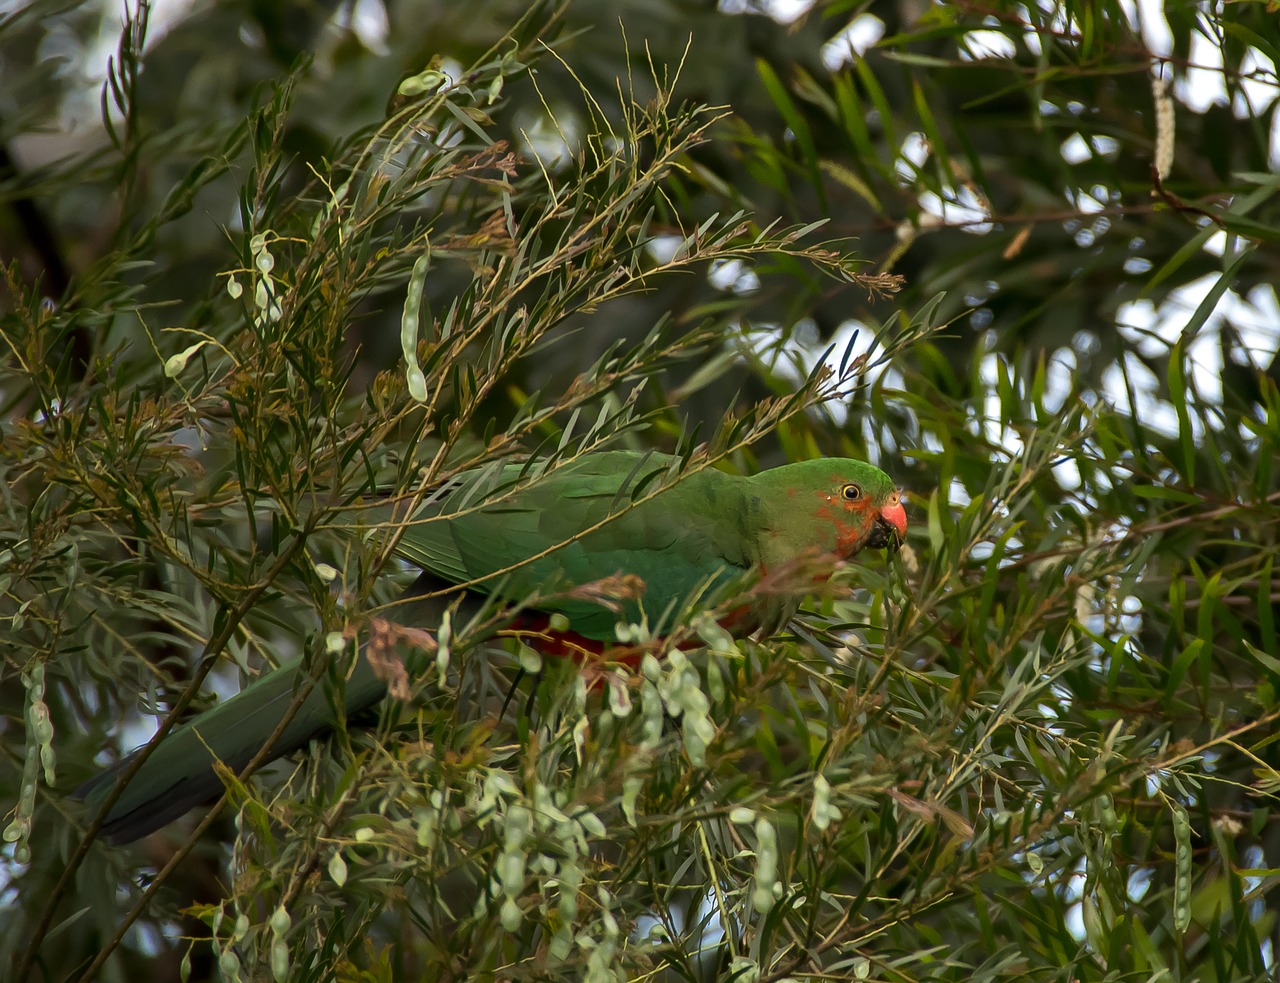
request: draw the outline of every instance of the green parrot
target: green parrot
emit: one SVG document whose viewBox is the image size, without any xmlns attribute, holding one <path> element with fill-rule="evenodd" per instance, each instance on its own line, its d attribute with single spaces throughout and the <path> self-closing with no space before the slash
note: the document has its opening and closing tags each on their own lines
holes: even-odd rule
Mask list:
<svg viewBox="0 0 1280 983">
<path fill-rule="evenodd" d="M 587 454 L 562 464 L 497 463 L 460 474 L 416 506 L 391 507 L 387 529 L 401 534 L 393 549 L 424 572 L 392 616 L 402 624 L 434 624 L 451 601 L 472 597 L 527 604 L 508 622 L 511 630 L 548 654 L 619 660 L 618 625 L 644 622 L 654 637 L 670 632 L 684 610 L 752 573 L 764 578 L 803 568 L 809 578 L 864 548 L 894 547 L 906 533 L 906 517 L 899 493 L 886 473 L 864 462 L 846 459 L 811 459 L 741 478 L 705 466 L 682 474 L 681 459 L 654 452 L 610 451 Z M 148 834 L 223 791 L 214 760 L 239 773 L 263 747 L 290 705 L 306 670 L 298 658 L 260 677 L 237 695 L 175 729 L 154 749 L 107 814 L 99 833 L 111 842 L 126 843 Z M 723 621 L 734 636 L 781 629 L 799 608 L 800 593 L 793 590 L 754 590 Z M 317 683 L 275 741 L 265 760 L 275 760 L 336 726 L 335 707 Z M 367 649 L 356 660 L 341 695 L 347 717 L 376 704 L 387 693 L 387 683 L 371 665 Z M 132 754 L 76 790 L 91 808 L 102 806 Z"/>
</svg>

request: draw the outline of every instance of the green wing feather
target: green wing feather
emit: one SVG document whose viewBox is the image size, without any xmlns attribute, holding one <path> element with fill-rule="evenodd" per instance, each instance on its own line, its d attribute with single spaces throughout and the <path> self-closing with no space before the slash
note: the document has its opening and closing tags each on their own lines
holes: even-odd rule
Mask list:
<svg viewBox="0 0 1280 983">
<path fill-rule="evenodd" d="M 417 510 L 403 532 L 397 551 L 409 561 L 456 584 L 517 601 L 536 593 L 546 595 L 623 573 L 637 575 L 644 583 L 643 597 L 623 603 L 621 619 L 636 622 L 643 616 L 654 631 L 661 633 L 688 601 L 737 577 L 750 567 L 753 558 L 739 523 L 743 480 L 709 469 L 686 476 L 652 499 L 643 499 L 676 477 L 677 459 L 664 455 L 617 451 L 589 455 L 545 473 L 520 478 L 520 465 L 463 474 L 445 493 Z M 538 607 L 566 615 L 575 631 L 589 638 L 613 640 L 619 615 L 601 603 L 573 598 L 540 600 Z"/>
</svg>

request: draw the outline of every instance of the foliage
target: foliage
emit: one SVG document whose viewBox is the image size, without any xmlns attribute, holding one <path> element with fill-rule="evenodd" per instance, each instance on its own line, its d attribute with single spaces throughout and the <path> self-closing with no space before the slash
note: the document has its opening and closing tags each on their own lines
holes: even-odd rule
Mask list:
<svg viewBox="0 0 1280 983">
<path fill-rule="evenodd" d="M 209 6 L 158 31 L 143 5 L 126 24 L 104 88 L 105 144 L 42 163 L 16 163 L 34 130 L 64 111 L 71 75 L 14 54 L 91 30 L 91 8 L 33 4 L 0 20 L 5 65 L 0 240 L 4 245 L 0 564 L 5 841 L 1 948 L 17 979 L 626 979 L 1269 979 L 1274 933 L 1277 647 L 1274 557 L 1280 524 L 1276 176 L 1265 114 L 1279 87 L 1266 5 L 1168 6 L 1166 71 L 1183 83 L 1220 51 L 1227 103 L 1198 110 L 1193 90 L 1151 87 L 1156 24 L 1139 31 L 1120 4 L 824 4 L 786 30 L 759 11 L 654 3 L 539 5 L 487 3 L 392 5 L 389 34 L 362 42 L 347 7 Z M 515 453 L 569 457 L 605 444 L 658 448 L 738 471 L 825 453 L 876 459 L 912 492 L 909 546 L 841 571 L 785 637 L 734 641 L 703 615 L 635 673 L 597 677 L 450 625 L 437 652 L 403 632 L 413 692 L 260 779 L 228 775 L 228 804 L 124 851 L 91 840 L 94 818 L 64 793 L 103 763 L 209 702 L 237 676 L 303 653 L 328 685 L 407 582 L 363 504 L 383 488 L 428 492 L 459 469 Z M 885 35 L 833 71 L 822 67 L 820 42 L 874 15 Z"/>
</svg>

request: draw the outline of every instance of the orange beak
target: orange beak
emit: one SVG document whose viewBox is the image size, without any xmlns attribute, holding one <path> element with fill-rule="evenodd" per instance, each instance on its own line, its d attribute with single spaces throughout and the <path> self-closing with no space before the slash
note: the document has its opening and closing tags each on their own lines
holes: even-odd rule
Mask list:
<svg viewBox="0 0 1280 983">
<path fill-rule="evenodd" d="M 899 539 L 905 539 L 907 528 L 907 521 L 905 509 L 896 495 L 894 500 L 883 508 L 880 513 L 881 519 L 891 526 Z"/>
<path fill-rule="evenodd" d="M 866 545 L 875 548 L 888 547 L 895 550 L 905 539 L 907 524 L 906 513 L 899 496 L 895 494 L 890 501 L 882 508 Z"/>
</svg>

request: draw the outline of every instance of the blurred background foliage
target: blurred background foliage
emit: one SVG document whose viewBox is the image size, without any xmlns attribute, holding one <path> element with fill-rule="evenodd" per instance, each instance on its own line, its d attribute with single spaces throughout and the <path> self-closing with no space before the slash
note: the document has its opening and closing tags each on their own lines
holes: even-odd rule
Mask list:
<svg viewBox="0 0 1280 983">
<path fill-rule="evenodd" d="M 1277 754 L 1280 309 L 1280 44 L 1274 3 L 579 1 L 570 4 L 358 0 L 351 3 L 172 2 L 133 6 L 49 1 L 0 5 L 0 256 L 4 260 L 0 374 L 0 802 L 5 803 L 0 948 L 14 979 L 530 979 L 1237 980 L 1274 978 Z M 513 452 L 577 453 L 602 443 L 708 453 L 733 470 L 834 453 L 876 460 L 911 492 L 909 547 L 887 562 L 865 556 L 784 638 L 731 643 L 702 625 L 709 645 L 602 693 L 563 665 L 517 680 L 522 654 L 456 641 L 448 671 L 421 673 L 414 698 L 229 794 L 236 807 L 195 837 L 192 819 L 123 851 L 95 843 L 67 788 L 270 661 L 325 655 L 327 636 L 363 625 L 407 577 L 384 561 L 352 503 L 377 487 L 431 485 L 456 467 Z"/>
</svg>

